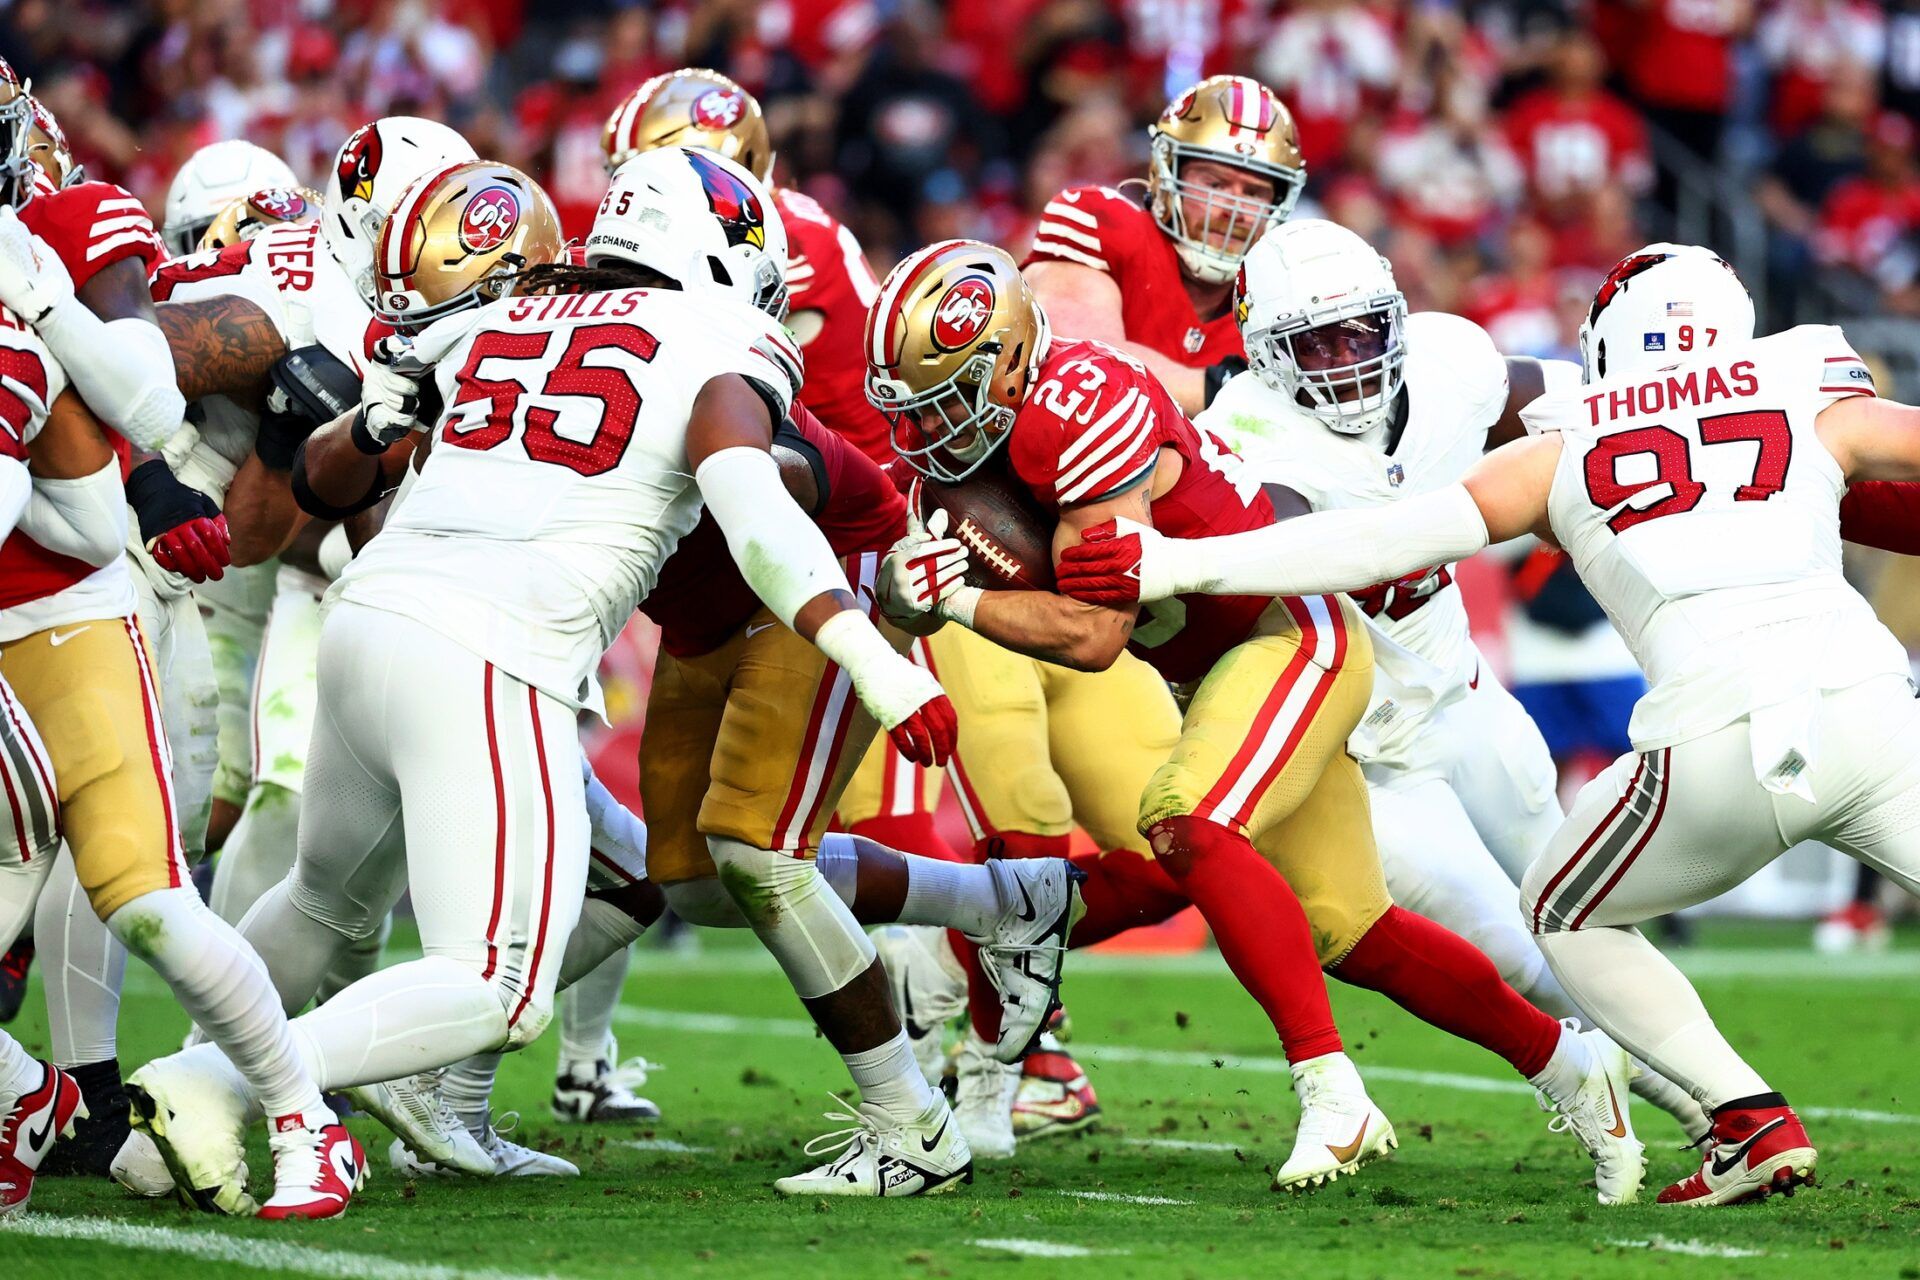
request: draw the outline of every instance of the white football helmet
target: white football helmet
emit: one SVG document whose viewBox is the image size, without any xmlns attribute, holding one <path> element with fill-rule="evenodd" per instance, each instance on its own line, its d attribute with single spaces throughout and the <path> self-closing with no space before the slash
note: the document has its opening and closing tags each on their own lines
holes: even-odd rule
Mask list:
<svg viewBox="0 0 1920 1280">
<path fill-rule="evenodd" d="M 1616 264 L 1601 284 L 1579 333 L 1585 382 L 1678 363 L 1705 348 L 1747 341 L 1753 337 L 1756 321 L 1752 298 L 1730 264 L 1709 249 L 1694 245 L 1659 243 L 1647 245 Z"/>
<path fill-rule="evenodd" d="M 378 307 L 378 287 L 375 275 L 375 254 L 381 231 L 401 193 L 416 180 L 435 170 L 480 159 L 470 144 L 456 131 L 438 122 L 411 116 L 387 116 L 361 126 L 343 143 L 327 179 L 322 227 L 327 246 L 371 310 Z"/>
<path fill-rule="evenodd" d="M 1407 305 L 1388 261 L 1352 230 L 1321 219 L 1295 219 L 1271 228 L 1249 251 L 1235 281 L 1235 315 L 1251 367 L 1265 385 L 1287 397 L 1337 432 L 1360 435 L 1386 421 L 1403 380 Z"/>
<path fill-rule="evenodd" d="M 300 185 L 291 168 L 276 155 L 250 142 L 236 139 L 211 144 L 196 151 L 175 174 L 166 197 L 162 239 L 169 252 L 176 255 L 193 254 L 206 230 L 233 202 L 266 188 L 294 189 Z"/>
<path fill-rule="evenodd" d="M 784 274 L 789 249 L 784 225 L 767 188 L 740 164 L 705 149 L 662 147 L 635 156 L 617 167 L 584 246 L 588 266 L 608 261 L 626 261 L 657 271 L 689 291 L 714 288 L 784 321 L 789 297 Z"/>
</svg>

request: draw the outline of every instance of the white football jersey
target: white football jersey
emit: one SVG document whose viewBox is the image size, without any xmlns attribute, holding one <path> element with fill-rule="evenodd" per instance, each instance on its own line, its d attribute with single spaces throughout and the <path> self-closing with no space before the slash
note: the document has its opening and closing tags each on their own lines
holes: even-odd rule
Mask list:
<svg viewBox="0 0 1920 1280">
<path fill-rule="evenodd" d="M 38 521 L 31 501 L 0 551 L 0 641 L 10 641 L 35 632 L 77 621 L 125 616 L 134 612 L 135 599 L 130 575 L 124 556 L 99 569 L 47 551 L 35 537 Z M 27 448 L 44 429 L 50 409 L 70 384 L 63 368 L 36 333 L 13 312 L 0 305 L 0 452 L 26 462 Z"/>
<path fill-rule="evenodd" d="M 1246 372 L 1231 379 L 1195 423 L 1239 452 L 1258 479 L 1298 491 L 1316 511 L 1378 506 L 1457 483 L 1483 454 L 1488 432 L 1505 408 L 1509 389 L 1505 362 L 1484 330 L 1469 320 L 1445 313 L 1422 312 L 1406 320 L 1405 411 L 1374 432 L 1352 435 L 1335 432 L 1299 405 Z M 1464 692 L 1477 675 L 1479 660 L 1452 565 L 1438 565 L 1352 595 L 1379 635 L 1393 643 L 1376 645 L 1378 668 L 1372 704 L 1351 745 L 1361 760 L 1393 762 L 1411 745 L 1426 711 Z"/>
<path fill-rule="evenodd" d="M 1640 751 L 1671 745 L 1753 715 L 1756 768 L 1764 774 L 1789 750 L 1808 755 L 1806 742 L 1762 734 L 1762 708 L 1799 708 L 1789 719 L 1804 728 L 1810 696 L 1886 674 L 1908 674 L 1906 652 L 1842 575 L 1838 509 L 1847 481 L 1815 431 L 1816 415 L 1840 397 L 1875 394 L 1870 372 L 1836 327 L 1811 325 L 1698 355 L 1660 372 L 1610 378 L 1540 399 L 1524 412 L 1529 431 L 1558 431 L 1564 442 L 1548 501 L 1552 531 L 1643 667 L 1652 688 L 1635 709 L 1629 733 Z"/>
<path fill-rule="evenodd" d="M 329 251 L 317 223 L 272 225 L 250 240 L 223 250 L 211 250 L 162 263 L 154 273 L 156 297 L 173 303 L 232 296 L 254 303 L 272 321 L 289 350 L 319 343 L 358 373 L 371 312 Z M 161 450 L 170 468 L 180 480 L 224 505 L 226 491 L 239 468 L 253 451 L 259 425 L 258 412 L 221 394 L 205 398 L 189 408 L 188 421 Z"/>
<path fill-rule="evenodd" d="M 591 675 L 601 655 L 653 587 L 662 564 L 697 520 L 702 506 L 686 455 L 686 431 L 694 400 L 709 380 L 728 373 L 745 375 L 789 408 L 800 364 L 799 353 L 776 320 L 743 304 L 672 290 L 633 289 L 590 294 L 508 299 L 443 320 L 418 337 L 416 351 L 435 362 L 435 378 L 445 406 L 427 459 L 405 500 L 393 507 L 380 534 L 351 563 L 336 586 L 340 598 L 410 616 L 444 633 L 512 675 L 576 706 L 588 704 Z"/>
</svg>

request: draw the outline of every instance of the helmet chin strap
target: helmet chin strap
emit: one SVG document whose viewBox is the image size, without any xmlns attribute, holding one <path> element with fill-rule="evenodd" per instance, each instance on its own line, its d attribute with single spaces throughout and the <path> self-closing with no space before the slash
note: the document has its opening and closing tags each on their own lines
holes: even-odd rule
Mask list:
<svg viewBox="0 0 1920 1280">
<path fill-rule="evenodd" d="M 1175 248 L 1180 259 L 1190 275 L 1201 282 L 1212 285 L 1224 284 L 1232 280 L 1238 269 L 1237 265 L 1204 253 L 1187 243 L 1176 241 Z"/>
</svg>

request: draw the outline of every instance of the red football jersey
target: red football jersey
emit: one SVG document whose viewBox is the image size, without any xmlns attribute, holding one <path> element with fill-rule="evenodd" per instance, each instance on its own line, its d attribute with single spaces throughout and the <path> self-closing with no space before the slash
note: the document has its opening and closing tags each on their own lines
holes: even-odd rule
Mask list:
<svg viewBox="0 0 1920 1280">
<path fill-rule="evenodd" d="M 788 281 L 791 313 L 818 312 L 822 321 L 817 333 L 802 347 L 806 364 L 805 399 L 810 410 L 824 426 L 848 439 L 871 459 L 883 463 L 893 457 L 887 421 L 867 400 L 864 389 L 867 366 L 862 344 L 866 314 L 880 287 L 855 236 L 809 196 L 785 188 L 775 191 L 775 203 L 782 216 L 789 242 Z"/>
<path fill-rule="evenodd" d="M 1255 480 L 1236 481 L 1230 474 L 1237 460 L 1218 439 L 1199 433 L 1149 371 L 1108 345 L 1086 340 L 1056 340 L 1042 365 L 1032 392 L 1016 417 L 1007 446 L 1011 470 L 1044 506 L 1057 510 L 1091 503 L 1131 487 L 1154 467 L 1164 447 L 1175 451 L 1183 464 L 1179 480 L 1150 506 L 1154 526 L 1168 536 L 1187 539 L 1242 532 L 1274 523 L 1273 508 Z M 1247 638 L 1271 598 L 1187 595 L 1143 607 L 1129 647 L 1171 681 L 1180 684 L 1203 677 L 1226 652 Z"/>
<path fill-rule="evenodd" d="M 1564 199 L 1614 184 L 1638 189 L 1652 173 L 1645 123 L 1627 103 L 1602 90 L 1572 101 L 1550 88 L 1533 91 L 1509 108 L 1504 125 L 1510 145 L 1523 164 L 1535 193 L 1549 199 Z"/>
<path fill-rule="evenodd" d="M 1244 347 L 1230 307 L 1211 319 L 1199 317 L 1186 291 L 1174 243 L 1140 202 L 1125 190 L 1100 186 L 1070 187 L 1048 202 L 1023 265 L 1056 260 L 1091 267 L 1111 275 L 1120 291 L 1126 337 L 1188 367 L 1209 367 L 1227 356 L 1244 357 Z"/>
<path fill-rule="evenodd" d="M 64 262 L 76 288 L 84 286 L 97 273 L 123 258 L 138 258 L 144 275 L 164 256 L 164 248 L 144 207 L 131 193 L 114 184 L 95 181 L 50 192 L 38 191 L 19 213 L 25 226 L 48 243 Z"/>
<path fill-rule="evenodd" d="M 662 629 L 661 648 L 682 659 L 710 652 L 730 639 L 762 605 L 734 563 L 723 534 L 709 513 L 705 513 L 666 561 L 654 589 L 640 607 Z M 821 452 L 825 475 L 825 506 L 814 519 L 837 555 L 844 557 L 864 552 L 884 552 L 906 533 L 906 502 L 880 467 L 822 424 L 804 406 L 795 403 L 789 419 L 801 435 Z"/>
</svg>

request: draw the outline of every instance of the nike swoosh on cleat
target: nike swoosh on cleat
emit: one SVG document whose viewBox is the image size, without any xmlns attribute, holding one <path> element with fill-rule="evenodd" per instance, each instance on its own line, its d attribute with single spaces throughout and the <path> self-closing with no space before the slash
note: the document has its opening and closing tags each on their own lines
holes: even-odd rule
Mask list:
<svg viewBox="0 0 1920 1280">
<path fill-rule="evenodd" d="M 1344 1164 L 1351 1162 L 1356 1158 L 1361 1148 L 1370 1125 L 1370 1117 L 1364 1119 L 1359 1131 L 1350 1143 L 1342 1145 L 1326 1144 L 1327 1148 L 1339 1163 Z"/>
<path fill-rule="evenodd" d="M 1017 918 L 1024 922 L 1033 922 L 1037 917 L 1037 911 L 1026 888 L 1023 880 L 1016 880 L 1025 908 L 1016 912 Z"/>
<path fill-rule="evenodd" d="M 1608 1084 L 1610 1104 L 1614 1114 L 1614 1125 L 1604 1132 L 1615 1138 L 1625 1138 L 1627 1134 L 1626 1121 L 1617 1100 L 1617 1096 L 1609 1080 Z"/>
<path fill-rule="evenodd" d="M 931 1153 L 938 1146 L 945 1131 L 952 1118 L 950 1112 L 931 1139 L 924 1138 L 920 1140 L 921 1146 L 924 1153 Z"/>
<path fill-rule="evenodd" d="M 1743 1161 L 1750 1148 L 1768 1133 L 1786 1123 L 1786 1117 L 1777 1117 L 1772 1121 L 1768 1122 L 1737 1147 L 1730 1156 L 1724 1159 L 1716 1155 L 1713 1159 L 1711 1166 L 1714 1176 L 1723 1176 L 1730 1170 Z"/>
<path fill-rule="evenodd" d="M 23 1135 L 29 1149 L 37 1151 L 44 1155 L 51 1142 L 55 1113 L 57 1109 L 58 1091 L 56 1087 L 53 1104 L 43 1113 L 43 1121 L 37 1132 L 28 1132 Z"/>
</svg>

